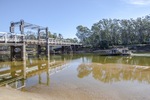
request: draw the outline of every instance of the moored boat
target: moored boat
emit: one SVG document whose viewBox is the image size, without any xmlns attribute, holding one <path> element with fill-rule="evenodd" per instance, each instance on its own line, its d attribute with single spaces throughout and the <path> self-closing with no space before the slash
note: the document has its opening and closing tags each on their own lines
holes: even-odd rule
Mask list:
<svg viewBox="0 0 150 100">
<path fill-rule="evenodd" d="M 101 54 L 99 55 L 104 56 L 114 56 L 127 55 L 131 55 L 131 51 L 127 48 L 113 48 L 109 50 L 106 50 L 106 52 L 104 52 Z"/>
</svg>

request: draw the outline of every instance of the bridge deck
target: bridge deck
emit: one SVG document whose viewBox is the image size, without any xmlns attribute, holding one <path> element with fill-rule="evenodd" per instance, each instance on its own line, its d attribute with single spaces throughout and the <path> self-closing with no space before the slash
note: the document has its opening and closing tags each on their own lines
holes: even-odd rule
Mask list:
<svg viewBox="0 0 150 100">
<path fill-rule="evenodd" d="M 55 46 L 59 45 L 64 46 L 77 45 L 81 45 L 83 44 L 67 41 L 69 40 L 61 39 L 63 40 L 51 38 L 47 41 L 49 41 L 48 43 L 49 43 L 50 46 L 54 46 L 57 45 Z M 18 39 L 12 39 L 6 38 L 8 39 L 4 38 L 0 38 L 0 45 L 22 45 L 23 41 L 22 40 Z M 37 40 L 28 40 L 30 39 L 24 41 L 26 44 L 33 44 L 42 45 L 46 45 L 47 43 L 47 42 L 45 39 Z"/>
</svg>

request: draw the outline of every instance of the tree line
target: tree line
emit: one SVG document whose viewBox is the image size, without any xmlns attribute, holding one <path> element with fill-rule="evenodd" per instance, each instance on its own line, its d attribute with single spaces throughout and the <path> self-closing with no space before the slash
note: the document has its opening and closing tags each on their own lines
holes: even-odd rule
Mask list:
<svg viewBox="0 0 150 100">
<path fill-rule="evenodd" d="M 49 37 L 51 38 L 60 39 L 64 39 L 62 34 L 58 33 L 60 34 L 55 33 L 51 34 L 53 33 L 49 32 Z M 64 40 L 70 40 L 68 41 L 73 42 L 77 43 L 78 42 L 77 38 L 67 38 Z"/>
<path fill-rule="evenodd" d="M 85 46 L 95 48 L 103 48 L 101 49 L 109 48 L 109 46 L 124 45 L 141 44 L 146 44 L 150 42 L 150 15 L 148 15 L 144 17 L 139 17 L 135 19 L 131 18 L 132 19 L 103 19 L 98 22 L 93 24 L 90 30 L 88 27 L 80 25 L 76 27 L 77 31 L 76 35 L 79 39 L 81 43 Z"/>
<path fill-rule="evenodd" d="M 60 39 L 60 40 L 64 39 L 63 35 L 60 33 L 51 33 L 49 30 L 48 34 L 49 38 Z M 38 39 L 37 33 L 35 33 L 31 31 L 27 31 L 26 39 L 29 39 L 34 40 Z M 77 38 L 67 38 L 64 40 L 69 40 L 69 41 L 77 43 L 78 42 Z M 46 33 L 45 32 L 41 32 L 40 35 L 41 33 L 40 38 L 45 39 L 46 37 Z M 35 34 L 36 34 L 36 35 L 35 36 Z"/>
</svg>

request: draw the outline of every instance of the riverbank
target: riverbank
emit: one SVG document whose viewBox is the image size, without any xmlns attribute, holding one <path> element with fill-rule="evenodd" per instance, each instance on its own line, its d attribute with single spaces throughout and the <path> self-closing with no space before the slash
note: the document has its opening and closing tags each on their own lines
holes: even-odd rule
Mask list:
<svg viewBox="0 0 150 100">
<path fill-rule="evenodd" d="M 10 88 L 6 87 L 8 88 L 4 87 L 0 87 L 0 100 L 45 100 L 42 96 L 34 93 L 24 92 Z M 51 100 L 50 98 L 49 100 Z"/>
<path fill-rule="evenodd" d="M 112 97 L 107 94 L 103 95 L 105 94 L 101 92 L 102 93 L 97 92 L 96 90 L 91 92 L 92 91 L 89 91 L 85 89 L 81 89 L 76 87 L 77 86 L 73 86 L 70 88 L 69 89 L 67 85 L 64 85 L 60 87 L 60 86 L 57 88 L 49 87 L 42 85 L 38 85 L 36 86 L 35 86 L 23 92 L 24 91 L 17 90 L 10 88 L 1 87 L 0 90 L 0 100 L 99 100 L 97 99 L 104 100 L 121 100 L 116 98 L 118 98 L 117 96 Z"/>
<path fill-rule="evenodd" d="M 103 49 L 95 48 L 96 49 L 93 48 L 83 47 L 79 49 L 80 50 L 73 52 L 78 54 L 82 54 L 85 53 L 83 54 L 89 53 L 98 54 L 102 55 L 100 54 L 106 54 L 104 53 L 108 52 L 113 48 L 122 48 L 125 46 L 114 46 L 116 47 L 111 47 L 107 49 Z M 149 44 L 145 45 L 144 44 L 142 45 L 130 45 L 125 47 L 127 48 L 133 53 L 150 53 L 150 45 Z"/>
</svg>

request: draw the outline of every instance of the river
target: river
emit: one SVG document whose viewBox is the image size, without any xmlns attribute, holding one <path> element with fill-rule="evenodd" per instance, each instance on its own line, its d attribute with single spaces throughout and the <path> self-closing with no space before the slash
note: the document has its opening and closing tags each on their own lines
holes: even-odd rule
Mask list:
<svg viewBox="0 0 150 100">
<path fill-rule="evenodd" d="M 39 59 L 34 58 L 30 58 L 24 62 L 20 61 L 6 62 L 0 62 L 0 86 L 7 86 L 28 92 L 47 95 L 52 98 L 57 99 L 55 98 L 61 99 L 65 98 L 65 100 L 73 99 L 74 100 L 84 99 L 89 100 L 101 100 L 99 99 L 106 100 L 150 100 L 150 57 L 148 56 L 101 56 L 89 54 L 87 55 L 70 55 L 62 56 L 58 55 L 52 56 L 49 59 L 42 57 Z"/>
</svg>

